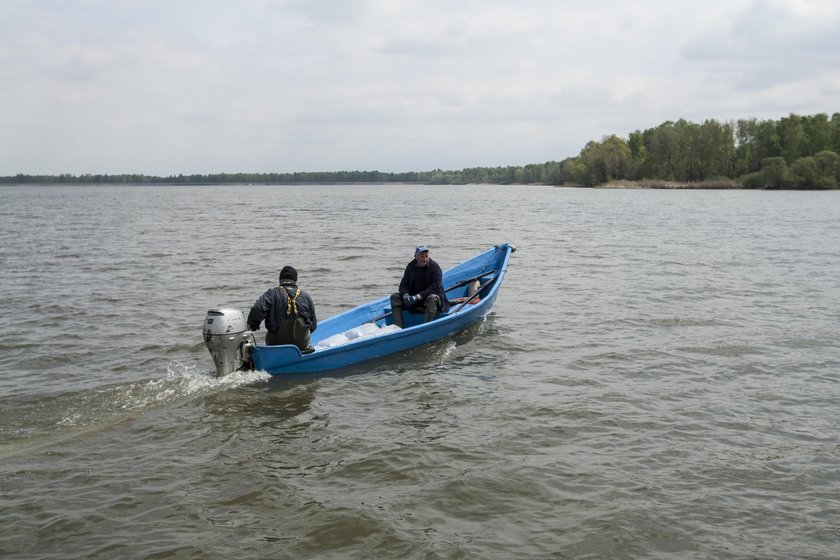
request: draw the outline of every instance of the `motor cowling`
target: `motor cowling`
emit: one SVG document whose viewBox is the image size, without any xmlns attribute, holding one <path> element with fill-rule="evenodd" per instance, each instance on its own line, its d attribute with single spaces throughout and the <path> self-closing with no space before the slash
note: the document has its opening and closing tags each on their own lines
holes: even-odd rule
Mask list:
<svg viewBox="0 0 840 560">
<path fill-rule="evenodd" d="M 205 319 L 203 329 L 203 339 L 215 363 L 217 376 L 227 375 L 239 369 L 248 369 L 251 365 L 250 349 L 253 345 L 253 333 L 248 329 L 244 314 L 241 310 L 229 308 L 208 309 Z"/>
</svg>

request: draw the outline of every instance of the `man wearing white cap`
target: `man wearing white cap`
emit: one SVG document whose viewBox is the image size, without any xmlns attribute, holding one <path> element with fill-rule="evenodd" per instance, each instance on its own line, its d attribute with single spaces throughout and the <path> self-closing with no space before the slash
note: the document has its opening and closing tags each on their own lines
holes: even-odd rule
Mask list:
<svg viewBox="0 0 840 560">
<path fill-rule="evenodd" d="M 445 295 L 442 280 L 442 271 L 440 267 L 429 255 L 429 246 L 421 245 L 415 248 L 415 257 L 406 267 L 397 293 L 392 294 L 390 298 L 394 323 L 401 328 L 404 326 L 403 309 L 415 309 L 424 311 L 424 322 L 428 322 L 436 317 L 439 312 L 445 312 L 449 310 L 449 303 Z"/>
</svg>

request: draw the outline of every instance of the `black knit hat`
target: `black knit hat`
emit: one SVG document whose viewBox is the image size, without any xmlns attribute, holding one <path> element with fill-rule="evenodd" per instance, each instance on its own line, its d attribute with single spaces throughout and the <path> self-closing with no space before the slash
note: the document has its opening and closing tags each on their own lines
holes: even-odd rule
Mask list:
<svg viewBox="0 0 840 560">
<path fill-rule="evenodd" d="M 297 277 L 298 277 L 296 269 L 291 266 L 284 266 L 281 271 L 279 275 L 279 281 L 288 280 L 295 282 L 297 282 Z"/>
</svg>

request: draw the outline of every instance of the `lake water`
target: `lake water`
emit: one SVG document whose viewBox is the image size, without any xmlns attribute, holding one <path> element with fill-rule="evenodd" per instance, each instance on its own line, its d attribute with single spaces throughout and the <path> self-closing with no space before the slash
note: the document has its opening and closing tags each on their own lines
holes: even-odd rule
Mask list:
<svg viewBox="0 0 840 560">
<path fill-rule="evenodd" d="M 833 558 L 840 549 L 840 192 L 592 190 L 525 186 L 350 186 L 122 187 L 0 187 L 0 522 L 0 554 L 4 559 L 103 558 Z M 200 333 L 206 309 L 221 305 L 248 308 L 287 263 L 295 266 L 322 319 L 394 290 L 416 244 L 429 243 L 432 257 L 445 269 L 501 241 L 517 245 L 492 315 L 460 336 L 332 376 L 277 378 L 251 371 L 217 379 Z"/>
</svg>

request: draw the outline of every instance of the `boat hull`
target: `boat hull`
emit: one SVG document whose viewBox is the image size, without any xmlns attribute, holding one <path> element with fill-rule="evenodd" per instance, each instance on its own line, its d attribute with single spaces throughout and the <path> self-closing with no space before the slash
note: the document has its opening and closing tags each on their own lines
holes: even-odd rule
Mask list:
<svg viewBox="0 0 840 560">
<path fill-rule="evenodd" d="M 335 347 L 319 349 L 309 354 L 302 354 L 295 345 L 270 346 L 257 344 L 252 351 L 252 358 L 255 368 L 274 375 L 325 372 L 340 369 L 411 349 L 461 332 L 490 313 L 495 302 L 505 274 L 509 256 L 516 249 L 508 244 L 501 244 L 443 273 L 444 286 L 457 286 L 446 291 L 451 300 L 454 296 L 467 297 L 469 285 L 476 278 L 482 285 L 476 303 L 470 295 L 470 303 L 453 304 L 450 312 L 426 323 L 413 314 L 406 313 L 406 328 L 369 337 L 357 339 Z M 392 324 L 390 313 L 390 300 L 387 296 L 322 321 L 310 342 L 317 348 L 320 341 L 367 323 L 372 323 L 380 327 Z"/>
</svg>

